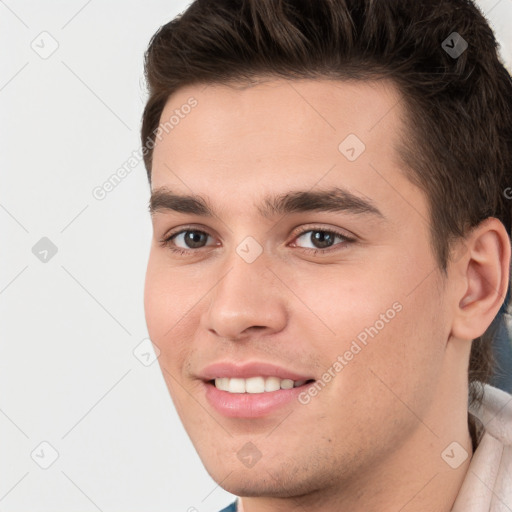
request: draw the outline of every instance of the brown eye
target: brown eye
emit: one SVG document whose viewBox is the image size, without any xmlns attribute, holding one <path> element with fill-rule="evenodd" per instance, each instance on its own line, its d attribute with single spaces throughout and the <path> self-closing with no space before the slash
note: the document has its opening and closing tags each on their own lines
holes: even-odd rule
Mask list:
<svg viewBox="0 0 512 512">
<path fill-rule="evenodd" d="M 196 231 L 185 231 L 183 239 L 184 243 L 186 244 L 188 248 L 195 248 L 202 247 L 206 242 L 208 235 L 204 233 Z"/>
<path fill-rule="evenodd" d="M 327 249 L 335 245 L 341 245 L 345 242 L 350 242 L 350 239 L 339 233 L 333 231 L 321 229 L 309 229 L 311 230 L 303 231 L 296 239 L 297 241 L 302 240 L 300 247 L 308 249 L 315 249 L 319 250 L 323 249 Z M 336 244 L 336 240 L 338 240 L 339 244 Z"/>
<path fill-rule="evenodd" d="M 181 249 L 196 249 L 201 248 L 205 246 L 209 236 L 208 234 L 202 231 L 196 230 L 183 230 L 179 232 L 172 235 L 166 239 L 166 243 L 171 244 Z"/>
</svg>

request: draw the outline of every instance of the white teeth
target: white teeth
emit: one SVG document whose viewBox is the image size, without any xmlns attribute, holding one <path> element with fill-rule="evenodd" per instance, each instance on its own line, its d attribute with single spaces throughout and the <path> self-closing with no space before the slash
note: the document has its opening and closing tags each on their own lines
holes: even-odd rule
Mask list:
<svg viewBox="0 0 512 512">
<path fill-rule="evenodd" d="M 226 391 L 228 391 L 232 393 L 245 393 L 246 390 L 245 379 L 241 378 L 230 378 L 232 379 L 228 379 L 228 386 Z"/>
<path fill-rule="evenodd" d="M 294 382 L 293 380 L 287 379 L 283 379 L 281 382 L 281 389 L 289 389 L 293 388 Z"/>
<path fill-rule="evenodd" d="M 305 380 L 295 381 L 288 379 L 281 379 L 277 377 L 264 377 L 258 376 L 245 379 L 241 378 L 230 378 L 224 377 L 215 379 L 215 387 L 220 390 L 232 393 L 249 393 L 256 394 L 266 392 L 272 392 L 281 389 L 285 390 L 300 386 L 301 386 L 307 382 Z"/>
<path fill-rule="evenodd" d="M 276 377 L 267 377 L 265 380 L 265 387 L 264 391 L 269 392 L 276 391 L 280 389 L 281 387 L 281 379 L 280 379 Z"/>
<path fill-rule="evenodd" d="M 248 393 L 263 393 L 265 390 L 265 379 L 262 377 L 253 377 L 245 380 L 245 391 Z"/>
</svg>

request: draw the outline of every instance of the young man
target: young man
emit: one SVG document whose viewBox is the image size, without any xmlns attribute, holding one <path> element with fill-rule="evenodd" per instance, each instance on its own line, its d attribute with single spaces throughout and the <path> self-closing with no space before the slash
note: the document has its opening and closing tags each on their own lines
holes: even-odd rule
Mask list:
<svg viewBox="0 0 512 512">
<path fill-rule="evenodd" d="M 145 308 L 150 337 L 160 351 L 159 363 L 177 411 L 208 472 L 223 488 L 241 498 L 227 509 L 248 512 L 284 511 L 512 511 L 512 396 L 487 385 L 492 371 L 491 340 L 509 284 L 512 171 L 512 80 L 497 57 L 494 35 L 478 10 L 469 0 L 397 1 L 357 0 L 195 0 L 184 13 L 157 31 L 147 52 L 146 69 L 150 95 L 143 117 L 142 138 L 152 196 L 150 203 L 154 232 L 146 279 Z"/>
</svg>

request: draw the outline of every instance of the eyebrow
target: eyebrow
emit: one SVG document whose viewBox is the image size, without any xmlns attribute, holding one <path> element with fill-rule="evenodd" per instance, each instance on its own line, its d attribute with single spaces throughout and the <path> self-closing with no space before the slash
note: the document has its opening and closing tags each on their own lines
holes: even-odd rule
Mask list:
<svg viewBox="0 0 512 512">
<path fill-rule="evenodd" d="M 341 212 L 385 218 L 379 209 L 369 199 L 358 196 L 345 189 L 335 187 L 327 190 L 313 191 L 292 191 L 278 195 L 265 197 L 262 203 L 257 208 L 261 216 L 268 219 L 278 216 L 288 214 L 314 211 Z M 204 197 L 197 195 L 183 195 L 175 193 L 166 188 L 160 188 L 152 192 L 148 207 L 152 215 L 158 212 L 169 211 L 186 214 L 190 214 L 207 217 L 213 217 L 217 216 L 212 206 Z"/>
</svg>

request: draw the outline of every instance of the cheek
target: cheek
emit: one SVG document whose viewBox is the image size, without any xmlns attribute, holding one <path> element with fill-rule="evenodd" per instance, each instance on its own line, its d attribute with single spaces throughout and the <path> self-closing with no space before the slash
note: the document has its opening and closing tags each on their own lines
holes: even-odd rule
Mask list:
<svg viewBox="0 0 512 512">
<path fill-rule="evenodd" d="M 191 292 L 183 289 L 183 285 L 177 277 L 178 273 L 174 270 L 169 269 L 162 258 L 151 253 L 146 273 L 144 293 L 144 306 L 146 323 L 150 339 L 160 350 L 159 362 L 163 371 L 164 368 L 174 376 L 178 377 L 177 371 L 182 367 L 185 356 L 183 348 L 188 343 L 183 328 L 187 314 L 191 306 L 189 305 Z M 163 375 L 167 382 L 170 378 L 164 370 Z M 172 381 L 167 383 L 172 385 Z"/>
<path fill-rule="evenodd" d="M 286 275 L 286 280 L 308 310 L 302 315 L 297 315 L 293 318 L 307 328 L 317 330 L 319 335 L 307 341 L 321 344 L 316 348 L 323 352 L 327 349 L 328 353 L 333 354 L 332 350 L 345 350 L 353 339 L 358 339 L 363 343 L 377 333 L 385 332 L 401 315 L 403 296 L 400 279 L 396 279 L 375 266 L 354 265 L 318 268 L 313 272 L 300 274 L 300 280 L 296 274 Z M 304 309 L 299 303 L 297 309 Z M 387 276 L 386 280 L 383 279 L 383 274 Z M 324 343 L 328 338 L 330 343 Z"/>
<path fill-rule="evenodd" d="M 381 389 L 384 393 L 386 384 L 405 396 L 430 392 L 419 389 L 427 379 L 435 380 L 441 369 L 445 345 L 449 332 L 449 324 L 443 304 L 443 296 L 438 286 L 437 273 L 432 271 L 434 265 L 426 261 L 423 266 L 417 254 L 407 254 L 401 254 L 404 261 L 396 262 L 397 256 L 387 259 L 383 257 L 373 265 L 361 269 L 353 268 L 310 280 L 304 279 L 294 281 L 291 286 L 315 314 L 297 315 L 295 319 L 300 325 L 299 331 L 312 333 L 313 328 L 318 335 L 307 337 L 315 353 L 321 354 L 323 368 L 341 376 L 335 386 L 350 387 L 355 393 L 363 380 L 368 387 L 368 379 L 373 380 L 374 391 Z"/>
<path fill-rule="evenodd" d="M 167 323 L 167 316 L 164 312 L 168 309 L 166 288 L 165 275 L 162 274 L 152 253 L 151 252 L 146 272 L 144 292 L 144 309 L 146 322 L 151 339 L 156 342 L 160 335 L 164 330 Z"/>
<path fill-rule="evenodd" d="M 358 325 L 344 344 L 356 343 L 360 348 L 346 368 L 341 373 L 342 377 L 337 384 L 339 390 L 343 390 L 344 394 L 367 397 L 365 408 L 375 417 L 381 418 L 383 422 L 391 410 L 395 410 L 395 418 L 410 419 L 411 414 L 408 407 L 421 417 L 425 414 L 434 398 L 442 369 L 445 345 L 449 332 L 444 316 L 441 300 L 435 288 L 425 283 L 421 293 L 407 296 L 403 294 L 393 303 L 397 308 L 381 309 L 377 302 L 371 315 L 358 317 Z M 397 296 L 393 294 L 387 299 L 390 301 Z M 354 348 L 346 347 L 350 355 Z"/>
<path fill-rule="evenodd" d="M 178 273 L 174 270 L 170 270 L 165 261 L 158 255 L 150 254 L 145 280 L 144 299 L 145 318 L 150 339 L 160 350 L 158 361 L 165 382 L 179 416 L 183 422 L 190 407 L 187 393 L 182 389 L 183 373 L 187 358 L 191 335 L 190 322 L 191 315 L 186 314 L 189 309 L 191 290 L 183 290 L 184 284 L 177 279 Z"/>
<path fill-rule="evenodd" d="M 421 301 L 401 299 L 402 308 L 386 323 L 377 323 L 375 314 L 386 313 L 376 301 L 371 311 L 365 311 L 357 316 L 344 316 L 345 328 L 339 323 L 339 335 L 329 343 L 323 342 L 323 364 L 325 372 L 322 377 L 327 383 L 310 401 L 308 415 L 319 421 L 325 426 L 327 436 L 337 440 L 337 432 L 344 431 L 344 438 L 334 449 L 345 450 L 343 443 L 358 446 L 373 439 L 382 439 L 384 444 L 391 446 L 397 445 L 418 427 L 417 417 L 425 417 L 435 397 L 436 385 L 442 368 L 443 348 L 439 340 L 443 335 L 441 331 L 433 331 L 434 312 L 421 307 Z M 378 451 L 382 448 L 369 445 L 368 449 Z M 365 337 L 356 338 L 359 333 L 364 333 Z"/>
<path fill-rule="evenodd" d="M 151 251 L 149 259 L 145 278 L 144 301 L 145 318 L 150 336 L 154 341 L 165 339 L 176 339 L 175 333 L 182 322 L 193 309 L 194 304 L 201 298 L 199 286 L 190 285 L 190 279 L 184 278 L 179 268 L 171 268 L 164 255 Z"/>
</svg>

